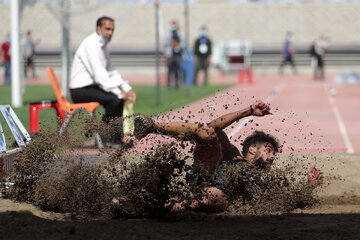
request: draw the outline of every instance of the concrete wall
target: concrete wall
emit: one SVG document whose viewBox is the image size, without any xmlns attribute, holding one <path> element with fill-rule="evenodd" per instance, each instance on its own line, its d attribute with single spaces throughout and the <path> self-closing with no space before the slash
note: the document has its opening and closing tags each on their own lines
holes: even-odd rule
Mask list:
<svg viewBox="0 0 360 240">
<path fill-rule="evenodd" d="M 307 45 L 316 37 L 321 34 L 329 36 L 332 44 L 360 44 L 360 22 L 358 18 L 360 11 L 360 3 L 295 3 L 291 4 L 279 3 L 259 3 L 237 4 L 212 1 L 208 3 L 201 2 L 190 5 L 190 42 L 192 46 L 201 25 L 206 24 L 209 29 L 209 35 L 215 43 L 222 40 L 239 39 L 248 39 L 255 45 L 276 46 L 281 44 L 287 30 L 294 32 L 294 43 L 300 45 Z M 155 10 L 153 4 L 144 4 L 140 5 L 130 4 L 104 4 L 100 6 L 88 5 L 78 5 L 72 6 L 71 29 L 71 45 L 77 47 L 82 39 L 94 31 L 96 19 L 102 15 L 108 15 L 114 17 L 116 21 L 116 29 L 111 46 L 126 47 L 153 47 L 155 43 Z M 50 12 L 47 6 L 43 4 L 37 4 L 33 6 L 27 6 L 23 9 L 21 30 L 23 34 L 27 29 L 32 29 L 34 39 L 39 41 L 39 46 L 59 47 L 61 43 L 61 26 L 54 14 Z M 177 18 L 183 31 L 184 29 L 184 4 L 179 3 L 161 4 L 161 19 L 163 31 L 167 31 L 171 20 Z M 10 6 L 6 4 L 0 4 L 0 25 L 0 40 L 4 39 L 6 34 L 10 29 Z"/>
</svg>

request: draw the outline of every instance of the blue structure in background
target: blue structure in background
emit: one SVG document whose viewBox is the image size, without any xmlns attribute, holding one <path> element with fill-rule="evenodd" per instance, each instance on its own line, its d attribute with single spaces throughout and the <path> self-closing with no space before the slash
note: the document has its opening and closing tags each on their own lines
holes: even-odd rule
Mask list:
<svg viewBox="0 0 360 240">
<path fill-rule="evenodd" d="M 189 87 L 193 85 L 194 72 L 193 57 L 193 53 L 191 50 L 185 49 L 183 50 L 182 61 L 181 66 L 183 74 L 183 81 L 185 85 Z"/>
</svg>

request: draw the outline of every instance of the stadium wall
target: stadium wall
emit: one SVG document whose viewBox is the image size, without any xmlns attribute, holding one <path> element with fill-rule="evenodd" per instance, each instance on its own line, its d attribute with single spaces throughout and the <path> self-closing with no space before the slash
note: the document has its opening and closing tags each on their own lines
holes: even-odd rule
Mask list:
<svg viewBox="0 0 360 240">
<path fill-rule="evenodd" d="M 294 45 L 308 46 L 318 35 L 323 34 L 329 37 L 332 45 L 356 45 L 360 43 L 360 26 L 357 15 L 360 11 L 360 3 L 337 3 L 333 2 L 313 3 L 247 3 L 247 4 L 216 2 L 208 3 L 201 2 L 190 4 L 190 45 L 192 46 L 201 26 L 207 24 L 209 31 L 209 35 L 215 43 L 223 40 L 240 39 L 250 40 L 254 46 L 278 46 L 282 44 L 286 31 L 292 31 L 294 35 Z M 71 9 L 71 44 L 74 48 L 79 45 L 82 39 L 94 31 L 95 20 L 102 15 L 108 15 L 114 17 L 116 21 L 116 29 L 111 46 L 115 47 L 146 48 L 155 46 L 155 9 L 153 4 L 121 4 L 110 3 L 95 6 L 91 5 L 73 5 Z M 61 47 L 61 26 L 60 22 L 44 3 L 39 3 L 32 6 L 25 6 L 22 13 L 21 24 L 21 32 L 25 33 L 28 29 L 32 30 L 34 38 L 40 47 Z M 170 21 L 176 18 L 179 22 L 181 29 L 184 30 L 184 3 L 163 3 L 161 7 L 161 33 L 168 31 Z M 1 25 L 0 38 L 5 39 L 6 33 L 10 31 L 10 4 L 0 4 Z"/>
</svg>

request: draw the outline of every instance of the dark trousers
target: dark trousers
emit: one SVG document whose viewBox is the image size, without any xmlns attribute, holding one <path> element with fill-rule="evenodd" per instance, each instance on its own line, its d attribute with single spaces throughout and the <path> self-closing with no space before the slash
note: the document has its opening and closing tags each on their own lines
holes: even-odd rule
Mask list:
<svg viewBox="0 0 360 240">
<path fill-rule="evenodd" d="M 282 75 L 283 73 L 283 68 L 286 64 L 290 64 L 292 66 L 293 74 L 297 74 L 297 72 L 294 60 L 292 57 L 293 56 L 289 56 L 285 58 L 284 59 L 280 65 L 279 68 L 279 74 Z"/>
<path fill-rule="evenodd" d="M 35 71 L 34 62 L 32 57 L 28 57 L 30 58 L 25 58 L 24 61 L 24 77 L 27 78 L 27 74 L 30 67 L 31 67 L 32 75 L 34 78 L 35 76 Z"/>
<path fill-rule="evenodd" d="M 119 99 L 117 96 L 112 93 L 107 92 L 102 89 L 99 86 L 94 85 L 85 87 L 81 88 L 75 89 L 70 89 L 71 97 L 74 103 L 94 102 L 98 102 L 104 106 L 106 112 L 103 118 L 103 122 L 109 122 L 113 118 L 118 117 L 122 117 L 124 103 L 123 99 Z"/>
<path fill-rule="evenodd" d="M 181 76 L 180 69 L 181 71 L 181 56 L 174 56 L 168 59 L 167 60 L 168 73 L 167 80 L 167 85 L 168 89 L 170 89 L 172 80 L 171 81 L 173 75 L 175 82 L 175 88 L 179 88 L 179 83 Z"/>
<path fill-rule="evenodd" d="M 10 61 L 6 61 L 5 63 L 4 61 L 4 69 L 5 67 L 4 76 L 5 84 L 10 84 L 11 82 L 11 63 Z"/>
<path fill-rule="evenodd" d="M 314 71 L 314 78 L 315 80 L 320 79 L 318 80 L 323 80 L 325 79 L 324 64 L 323 56 L 319 55 L 314 56 L 316 57 L 317 63 L 316 67 Z"/>
<path fill-rule="evenodd" d="M 194 81 L 194 85 L 197 85 L 198 83 L 198 79 L 197 81 L 199 71 L 202 70 L 204 71 L 204 78 L 203 85 L 205 85 L 207 84 L 208 76 L 208 70 L 209 64 L 207 56 L 206 58 L 201 57 L 197 57 L 197 60 L 195 68 Z"/>
</svg>

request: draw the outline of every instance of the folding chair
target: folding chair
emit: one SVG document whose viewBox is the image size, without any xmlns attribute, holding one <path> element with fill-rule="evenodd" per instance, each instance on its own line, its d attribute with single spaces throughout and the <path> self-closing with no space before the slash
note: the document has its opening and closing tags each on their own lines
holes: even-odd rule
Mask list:
<svg viewBox="0 0 360 240">
<path fill-rule="evenodd" d="M 57 78 L 52 67 L 46 67 L 46 70 L 57 99 L 58 103 L 60 107 L 66 114 L 66 118 L 61 127 L 60 128 L 59 134 L 62 135 L 69 124 L 72 118 L 77 112 L 84 111 L 88 112 L 91 117 L 95 117 L 93 112 L 97 109 L 96 108 L 100 106 L 100 103 L 96 102 L 81 103 L 73 104 L 66 100 L 59 85 Z M 100 135 L 96 131 L 95 136 L 95 137 L 98 148 L 103 148 L 103 144 Z"/>
</svg>

